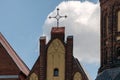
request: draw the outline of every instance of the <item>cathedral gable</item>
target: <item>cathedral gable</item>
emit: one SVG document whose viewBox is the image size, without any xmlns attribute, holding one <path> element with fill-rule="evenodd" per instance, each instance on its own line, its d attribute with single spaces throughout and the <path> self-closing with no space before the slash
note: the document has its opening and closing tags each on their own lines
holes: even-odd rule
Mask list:
<svg viewBox="0 0 120 80">
<path fill-rule="evenodd" d="M 54 39 L 50 44 L 47 51 L 47 79 L 52 80 L 54 77 L 54 80 L 62 79 L 63 80 L 65 79 L 65 48 L 62 42 L 58 39 Z"/>
</svg>

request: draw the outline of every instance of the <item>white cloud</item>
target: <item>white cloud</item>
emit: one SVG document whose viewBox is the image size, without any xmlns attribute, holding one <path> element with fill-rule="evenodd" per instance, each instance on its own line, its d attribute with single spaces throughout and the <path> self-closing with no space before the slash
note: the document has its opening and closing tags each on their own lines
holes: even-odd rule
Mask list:
<svg viewBox="0 0 120 80">
<path fill-rule="evenodd" d="M 60 10 L 60 15 L 65 15 L 69 16 L 65 19 L 61 19 L 60 22 L 60 26 L 65 26 L 66 30 L 66 35 L 73 35 L 74 37 L 74 56 L 78 58 L 80 61 L 90 63 L 98 63 L 100 58 L 99 56 L 100 44 L 100 14 L 100 10 L 99 3 L 95 4 L 87 1 L 83 2 L 77 1 L 69 1 L 67 2 L 63 2 L 59 4 L 56 8 L 59 8 Z M 48 36 L 50 36 L 50 34 L 51 28 L 56 26 L 56 20 L 54 19 L 49 19 L 47 18 L 43 27 L 44 34 Z M 56 14 L 56 9 L 48 15 L 49 16 L 55 16 Z"/>
</svg>

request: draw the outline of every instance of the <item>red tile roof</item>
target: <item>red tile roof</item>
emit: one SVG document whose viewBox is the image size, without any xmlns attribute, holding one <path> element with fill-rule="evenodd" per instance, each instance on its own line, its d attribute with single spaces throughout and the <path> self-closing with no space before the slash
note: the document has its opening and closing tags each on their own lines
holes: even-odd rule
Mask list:
<svg viewBox="0 0 120 80">
<path fill-rule="evenodd" d="M 4 47 L 13 60 L 21 71 L 27 76 L 29 74 L 30 70 L 29 69 L 25 64 L 16 53 L 7 41 L 1 33 L 0 34 L 0 42 Z"/>
</svg>

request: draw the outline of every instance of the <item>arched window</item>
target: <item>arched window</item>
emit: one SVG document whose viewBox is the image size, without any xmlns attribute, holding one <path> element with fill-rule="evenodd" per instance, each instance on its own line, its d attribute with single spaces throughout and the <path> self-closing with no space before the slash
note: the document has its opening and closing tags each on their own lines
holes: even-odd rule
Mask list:
<svg viewBox="0 0 120 80">
<path fill-rule="evenodd" d="M 117 32 L 120 33 L 120 11 L 116 12 L 118 13 L 117 18 Z M 117 41 L 120 41 L 120 35 L 119 35 L 116 37 Z"/>
<path fill-rule="evenodd" d="M 54 76 L 59 76 L 59 71 L 56 67 L 54 70 Z"/>
</svg>

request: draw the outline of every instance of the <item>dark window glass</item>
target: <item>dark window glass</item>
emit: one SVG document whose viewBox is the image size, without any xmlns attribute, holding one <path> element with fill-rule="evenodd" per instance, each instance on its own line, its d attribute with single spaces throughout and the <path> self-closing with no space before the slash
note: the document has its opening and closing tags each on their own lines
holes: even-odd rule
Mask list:
<svg viewBox="0 0 120 80">
<path fill-rule="evenodd" d="M 117 58 L 120 59 L 120 47 L 118 47 L 117 50 Z"/>
<path fill-rule="evenodd" d="M 59 71 L 56 67 L 54 70 L 54 76 L 58 76 L 59 75 Z"/>
</svg>

